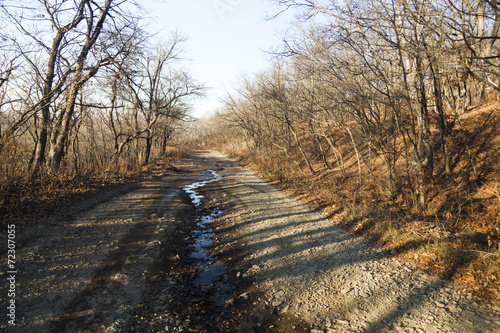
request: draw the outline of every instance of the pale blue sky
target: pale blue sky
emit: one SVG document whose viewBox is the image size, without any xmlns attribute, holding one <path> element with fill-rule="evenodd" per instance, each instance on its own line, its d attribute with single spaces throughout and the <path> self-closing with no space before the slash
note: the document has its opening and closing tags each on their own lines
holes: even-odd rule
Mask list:
<svg viewBox="0 0 500 333">
<path fill-rule="evenodd" d="M 189 59 L 188 66 L 194 77 L 211 89 L 207 91 L 207 98 L 195 102 L 193 115 L 198 117 L 217 108 L 220 104 L 219 99 L 226 96 L 226 91 L 233 92 L 239 81 L 243 75 L 250 75 L 268 67 L 270 63 L 270 56 L 266 53 L 271 47 L 279 45 L 284 32 L 289 26 L 290 19 L 284 16 L 276 20 L 269 21 L 265 18 L 277 13 L 279 9 L 268 0 L 142 0 L 140 4 L 151 11 L 151 16 L 154 22 L 151 27 L 156 30 L 161 30 L 167 38 L 172 30 L 178 30 L 189 38 L 184 47 L 184 56 Z"/>
</svg>

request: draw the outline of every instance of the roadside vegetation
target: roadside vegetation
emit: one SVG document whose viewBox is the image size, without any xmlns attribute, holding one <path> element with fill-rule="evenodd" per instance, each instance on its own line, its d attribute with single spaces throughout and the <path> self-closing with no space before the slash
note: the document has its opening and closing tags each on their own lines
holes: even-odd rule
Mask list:
<svg viewBox="0 0 500 333">
<path fill-rule="evenodd" d="M 55 203 L 75 192 L 82 192 L 138 174 L 159 156 L 165 156 L 171 150 L 170 141 L 185 120 L 189 120 L 190 101 L 204 94 L 204 87 L 193 79 L 182 59 L 182 48 L 186 38 L 174 32 L 169 39 L 162 40 L 147 31 L 147 15 L 134 0 L 66 1 L 41 0 L 23 4 L 13 1 L 2 1 L 0 8 L 0 214 L 32 205 L 33 209 L 45 202 Z"/>
<path fill-rule="evenodd" d="M 211 118 L 199 120 L 186 135 L 186 140 L 198 149 L 218 149 L 241 160 L 274 185 L 287 191 L 351 230 L 365 235 L 391 253 L 411 262 L 415 267 L 453 280 L 467 288 L 472 293 L 494 303 L 500 301 L 500 121 L 498 48 L 500 9 L 491 1 L 396 1 L 374 0 L 337 5 L 327 1 L 280 1 L 287 10 L 297 10 L 300 19 L 309 24 L 286 41 L 283 48 L 276 51 L 274 64 L 269 70 L 243 80 L 237 93 L 227 97 L 226 106 Z"/>
</svg>

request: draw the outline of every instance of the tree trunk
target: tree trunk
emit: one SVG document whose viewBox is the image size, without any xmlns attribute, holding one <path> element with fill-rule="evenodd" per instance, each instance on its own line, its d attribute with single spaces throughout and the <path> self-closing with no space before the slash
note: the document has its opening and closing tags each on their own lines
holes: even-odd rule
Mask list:
<svg viewBox="0 0 500 333">
<path fill-rule="evenodd" d="M 325 150 L 324 152 L 323 146 L 321 142 L 321 138 L 319 137 L 318 136 L 317 142 L 318 146 L 319 146 L 322 158 L 322 160 L 325 165 L 328 169 L 331 169 L 331 166 L 329 164 L 327 160 Z"/>
<path fill-rule="evenodd" d="M 144 165 L 148 165 L 149 163 L 151 151 L 152 145 L 152 138 L 150 133 L 148 131 L 148 134 L 146 138 L 146 147 L 145 152 Z"/>
<path fill-rule="evenodd" d="M 161 153 L 162 157 L 166 155 L 167 139 L 167 138 L 165 134 L 162 138 L 161 147 Z"/>
<path fill-rule="evenodd" d="M 57 122 L 55 130 L 52 137 L 49 165 L 53 172 L 58 172 L 60 167 L 61 162 L 64 155 L 64 149 L 68 136 L 70 125 L 75 108 L 75 104 L 78 93 L 84 84 L 98 72 L 101 63 L 99 62 L 92 67 L 88 68 L 88 72 L 84 77 L 83 74 L 85 69 L 85 62 L 90 51 L 95 44 L 101 32 L 106 18 L 110 10 L 111 6 L 112 0 L 107 0 L 100 14 L 100 16 L 95 26 L 88 26 L 87 34 L 85 42 L 81 49 L 77 59 L 73 80 L 67 91 L 64 108 Z M 93 19 L 88 21 L 92 23 Z"/>
<path fill-rule="evenodd" d="M 54 172 L 59 172 L 61 162 L 64 155 L 64 150 L 68 136 L 71 122 L 75 106 L 75 102 L 79 91 L 81 86 L 81 84 L 78 79 L 71 87 L 66 98 L 66 103 L 62 112 L 60 121 L 58 121 L 58 127 L 54 133 L 53 138 L 51 141 L 51 147 L 49 155 L 49 165 L 50 169 Z"/>
<path fill-rule="evenodd" d="M 394 173 L 393 166 L 391 162 L 390 156 L 387 156 L 387 154 L 383 153 L 381 155 L 387 170 L 387 178 L 388 196 L 390 199 L 394 198 L 396 193 L 397 193 L 397 188 L 396 181 L 394 177 Z"/>
<path fill-rule="evenodd" d="M 439 75 L 439 70 L 436 66 L 436 62 L 434 60 L 432 56 L 429 56 L 431 73 L 433 81 L 436 106 L 439 116 L 440 132 L 441 140 L 443 148 L 444 160 L 444 167 L 446 176 L 451 176 L 451 170 L 450 155 L 449 148 L 447 142 L 446 129 L 446 125 L 443 105 L 442 96 L 441 85 Z"/>
<path fill-rule="evenodd" d="M 416 87 L 418 93 L 420 105 L 419 109 L 417 111 L 417 118 L 418 122 L 417 125 L 418 131 L 419 153 L 421 159 L 426 158 L 427 160 L 426 168 L 431 179 L 433 179 L 433 164 L 434 148 L 432 142 L 432 137 L 430 129 L 430 121 L 428 113 L 428 107 L 426 89 L 425 80 L 422 65 L 422 59 L 419 55 L 416 59 L 416 68 L 418 75 L 418 87 Z"/>
<path fill-rule="evenodd" d="M 353 148 L 355 151 L 357 159 L 358 165 L 359 180 L 361 181 L 362 179 L 361 159 L 361 156 L 358 149 L 354 139 L 354 137 L 351 130 L 346 126 L 345 128 L 349 135 Z"/>
<path fill-rule="evenodd" d="M 324 135 L 325 138 L 333 151 L 336 158 L 337 164 L 339 167 L 342 175 L 345 179 L 347 176 L 345 170 L 343 158 L 342 154 L 338 151 L 330 137 L 327 136 L 329 135 Z"/>
<path fill-rule="evenodd" d="M 301 144 L 297 133 L 293 127 L 289 122 L 288 125 L 290 129 L 291 130 L 298 148 L 302 155 L 312 175 L 313 175 L 316 173 L 306 154 Z"/>
<path fill-rule="evenodd" d="M 40 104 L 41 110 L 41 117 L 39 122 L 38 137 L 32 169 L 35 174 L 45 161 L 45 154 L 48 138 L 48 130 L 50 118 L 50 106 L 52 98 L 52 88 L 55 75 L 55 67 L 57 62 L 59 47 L 65 33 L 59 30 L 53 40 L 52 46 L 47 65 L 47 69 L 45 77 L 42 99 Z"/>
</svg>

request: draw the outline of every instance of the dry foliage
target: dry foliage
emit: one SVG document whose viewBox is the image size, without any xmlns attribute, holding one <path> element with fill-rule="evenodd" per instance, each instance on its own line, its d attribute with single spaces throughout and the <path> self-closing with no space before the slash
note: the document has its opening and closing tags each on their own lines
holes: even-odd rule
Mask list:
<svg viewBox="0 0 500 333">
<path fill-rule="evenodd" d="M 326 213 L 331 219 L 347 227 L 352 231 L 365 236 L 388 251 L 395 250 L 398 256 L 420 269 L 451 279 L 488 302 L 499 303 L 500 280 L 500 204 L 499 200 L 500 162 L 500 104 L 495 102 L 482 107 L 475 107 L 460 117 L 457 124 L 449 133 L 452 150 L 461 159 L 455 158 L 452 165 L 453 178 L 444 177 L 442 162 L 436 164 L 434 181 L 426 184 L 429 201 L 425 212 L 413 205 L 411 189 L 406 188 L 412 183 L 405 183 L 405 163 L 398 164 L 397 175 L 402 175 L 398 195 L 389 200 L 380 190 L 380 182 L 385 179 L 385 171 L 379 158 L 373 161 L 373 171 L 367 170 L 367 165 L 362 165 L 363 179 L 359 179 L 355 154 L 346 140 L 338 149 L 344 154 L 347 177 L 342 177 L 338 167 L 327 168 L 319 157 L 312 159 L 316 173 L 312 176 L 305 171 L 306 166 L 301 164 L 299 169 L 289 158 L 299 158 L 299 152 L 290 152 L 291 156 L 278 149 L 254 150 L 245 148 L 235 149 L 234 144 L 228 145 L 215 141 L 212 146 L 222 150 L 257 171 L 262 178 L 314 208 Z M 333 166 L 335 159 L 334 153 L 328 153 L 327 159 Z M 367 158 L 368 152 L 365 147 L 361 153 Z"/>
<path fill-rule="evenodd" d="M 94 168 L 90 168 L 85 172 L 77 173 L 70 171 L 55 174 L 47 173 L 40 173 L 35 177 L 24 169 L 20 168 L 10 173 L 8 177 L 0 179 L 0 215 L 12 220 L 16 219 L 19 228 L 34 224 L 42 218 L 56 211 L 61 211 L 84 199 L 92 196 L 99 191 L 106 191 L 115 186 L 133 181 L 176 171 L 175 163 L 186 156 L 185 151 L 177 147 L 169 147 L 164 155 L 161 155 L 158 150 L 154 150 L 151 164 L 143 166 L 135 160 L 130 158 L 122 158 L 118 163 L 110 164 L 104 171 Z M 2 219 L 1 224 L 3 225 L 7 219 Z"/>
</svg>

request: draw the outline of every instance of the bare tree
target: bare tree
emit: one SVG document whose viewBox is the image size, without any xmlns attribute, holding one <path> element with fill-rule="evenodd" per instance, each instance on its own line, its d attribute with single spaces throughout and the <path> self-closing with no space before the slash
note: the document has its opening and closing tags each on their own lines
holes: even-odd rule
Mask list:
<svg viewBox="0 0 500 333">
<path fill-rule="evenodd" d="M 33 168 L 37 170 L 44 162 L 50 130 L 50 147 L 48 164 L 53 171 L 58 171 L 64 152 L 64 147 L 67 141 L 78 93 L 86 83 L 96 75 L 100 68 L 108 65 L 115 54 L 111 54 L 110 49 L 120 53 L 124 50 L 110 44 L 117 40 L 109 37 L 110 35 L 126 33 L 133 24 L 122 9 L 127 4 L 127 0 L 103 0 L 99 2 L 88 0 L 82 0 L 75 2 L 39 0 L 30 7 L 18 6 L 2 6 L 3 13 L 24 37 L 18 44 L 18 49 L 37 76 L 43 78 L 43 85 L 39 100 L 33 106 L 32 111 L 39 116 L 38 125 L 38 136 Z M 43 66 L 39 65 L 36 59 L 43 50 L 45 54 Z M 63 100 L 56 109 L 53 104 L 60 96 Z M 40 46 L 29 53 L 28 45 Z M 27 16 L 25 11 L 29 11 L 31 15 Z M 107 22 L 113 12 L 112 19 Z"/>
<path fill-rule="evenodd" d="M 448 33 L 444 35 L 454 48 L 456 57 L 465 71 L 477 80 L 500 92 L 500 60 L 498 54 L 498 47 L 497 43 L 500 38 L 500 7 L 497 1 L 485 0 L 447 0 L 442 3 L 438 2 L 435 6 L 435 11 L 448 29 Z"/>
<path fill-rule="evenodd" d="M 3 114 L 3 108 L 8 105 L 14 102 L 9 96 L 8 91 L 8 84 L 13 74 L 17 67 L 16 59 L 10 58 L 3 48 L 0 51 L 2 53 L 2 57 L 0 61 L 0 129 L 0 154 L 2 151 L 2 149 L 5 143 L 18 126 L 17 123 L 22 123 L 22 116 L 16 122 L 16 124 L 10 124 L 7 128 L 7 124 L 6 120 L 7 116 Z"/>
<path fill-rule="evenodd" d="M 181 45 L 184 39 L 174 34 L 171 41 L 160 44 L 143 53 L 137 54 L 138 58 L 130 69 L 121 67 L 115 72 L 112 82 L 111 107 L 109 114 L 109 123 L 115 137 L 115 157 L 119 156 L 126 145 L 135 140 L 145 140 L 144 163 L 148 165 L 155 134 L 163 133 L 163 139 L 167 137 L 170 130 L 167 126 L 174 124 L 168 120 L 185 120 L 188 115 L 188 107 L 189 99 L 203 94 L 204 87 L 195 82 L 187 72 L 176 69 L 180 59 Z M 122 99 L 124 105 L 129 111 L 129 121 L 127 126 L 117 129 L 118 114 L 116 105 L 118 96 Z M 117 89 L 119 80 L 123 80 L 121 90 Z"/>
</svg>

